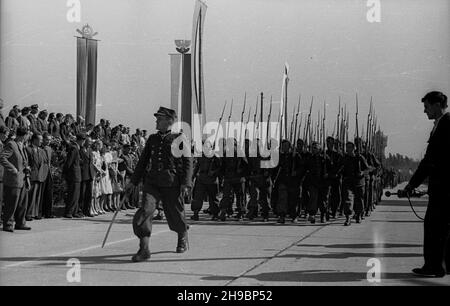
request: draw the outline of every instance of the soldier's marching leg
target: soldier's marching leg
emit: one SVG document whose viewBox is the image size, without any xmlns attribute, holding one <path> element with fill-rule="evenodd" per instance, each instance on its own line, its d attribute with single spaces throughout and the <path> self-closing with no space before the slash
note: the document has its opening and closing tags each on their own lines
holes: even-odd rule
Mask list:
<svg viewBox="0 0 450 306">
<path fill-rule="evenodd" d="M 319 207 L 321 215 L 320 220 L 321 223 L 324 223 L 326 221 L 328 222 L 330 217 L 329 214 L 329 210 L 328 206 L 329 200 L 330 191 L 331 187 L 326 183 L 324 183 L 319 189 Z"/>
<path fill-rule="evenodd" d="M 347 226 L 351 225 L 351 216 L 353 212 L 353 207 L 354 199 L 353 188 L 350 182 L 343 182 L 342 187 L 342 200 L 343 198 L 342 204 L 342 208 L 346 218 L 344 225 Z"/>
<path fill-rule="evenodd" d="M 305 180 L 302 185 L 301 192 L 301 198 L 299 211 L 298 213 L 299 217 L 304 218 L 306 218 L 307 214 L 307 212 L 308 204 L 310 200 L 309 183 L 308 184 Z"/>
<path fill-rule="evenodd" d="M 224 181 L 223 186 L 223 190 L 222 188 L 223 195 L 219 205 L 220 209 L 219 215 L 219 219 L 222 221 L 226 221 L 227 211 L 227 210 L 232 202 L 234 196 L 231 184 L 227 181 Z"/>
<path fill-rule="evenodd" d="M 249 192 L 250 198 L 248 204 L 248 211 L 246 215 L 246 219 L 253 220 L 256 216 L 257 207 L 258 191 L 259 191 L 254 180 L 249 181 Z"/>
<path fill-rule="evenodd" d="M 137 262 L 144 261 L 150 258 L 149 239 L 151 235 L 152 227 L 152 222 L 153 214 L 156 208 L 156 205 L 159 200 L 159 194 L 156 189 L 143 194 L 142 206 L 138 209 L 133 218 L 133 230 L 135 235 L 140 239 L 139 248 L 138 252 L 132 257 L 132 262 Z"/>
<path fill-rule="evenodd" d="M 332 218 L 336 218 L 336 215 L 338 210 L 341 205 L 341 197 L 342 199 L 341 190 L 341 185 L 339 181 L 340 180 L 333 180 L 330 191 L 330 198 L 329 200 L 331 215 Z"/>
<path fill-rule="evenodd" d="M 269 213 L 269 195 L 270 183 L 270 179 L 264 179 L 260 188 L 259 189 L 259 195 L 258 199 L 261 207 L 261 215 L 263 219 L 263 222 L 268 221 Z"/>
<path fill-rule="evenodd" d="M 283 224 L 285 223 L 285 217 L 287 213 L 288 209 L 288 203 L 289 199 L 288 194 L 288 188 L 287 184 L 283 183 L 279 183 L 277 187 L 278 195 L 278 200 L 276 209 L 278 214 L 279 218 L 277 222 Z"/>
<path fill-rule="evenodd" d="M 163 206 L 167 221 L 170 229 L 178 234 L 178 240 L 176 250 L 177 253 L 184 253 L 187 249 L 187 224 L 185 218 L 184 204 L 184 200 L 181 194 L 180 186 L 176 186 L 174 187 L 167 187 L 161 188 L 161 194 Z"/>
<path fill-rule="evenodd" d="M 364 205 L 364 198 L 363 200 L 364 194 L 364 186 L 360 185 L 356 185 L 354 189 L 354 210 L 356 218 L 356 223 L 360 223 L 361 217 L 362 213 L 363 215 Z"/>
<path fill-rule="evenodd" d="M 210 212 L 212 215 L 212 220 L 218 220 L 219 209 L 218 190 L 218 185 L 217 183 L 215 184 L 210 184 L 206 185 L 210 210 Z"/>
<path fill-rule="evenodd" d="M 199 213 L 202 208 L 204 199 L 207 189 L 206 185 L 197 181 L 196 180 L 195 186 L 193 192 L 193 199 L 191 205 L 191 210 L 195 213 L 191 216 L 191 220 L 198 221 L 199 219 Z"/>
<path fill-rule="evenodd" d="M 289 187 L 288 191 L 289 193 L 288 198 L 289 196 L 288 203 L 288 213 L 293 223 L 297 221 L 297 213 L 300 200 L 300 185 L 301 181 L 300 178 L 296 177 L 291 177 L 291 179 L 289 182 Z"/>
<path fill-rule="evenodd" d="M 319 196 L 319 187 L 312 184 L 309 184 L 309 198 L 308 207 L 307 209 L 309 217 L 308 216 L 308 221 L 313 224 L 315 223 L 315 217 L 317 213 L 318 208 Z"/>
<path fill-rule="evenodd" d="M 242 221 L 244 216 L 246 212 L 244 196 L 245 196 L 244 192 L 245 188 L 245 181 L 233 184 L 233 189 L 234 193 L 236 196 L 236 205 L 238 213 L 237 212 L 236 218 L 237 220 Z"/>
</svg>

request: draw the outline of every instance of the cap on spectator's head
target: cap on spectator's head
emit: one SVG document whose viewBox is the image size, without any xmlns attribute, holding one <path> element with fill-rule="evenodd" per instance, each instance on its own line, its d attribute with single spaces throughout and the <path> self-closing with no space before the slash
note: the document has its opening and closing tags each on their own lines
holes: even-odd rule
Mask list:
<svg viewBox="0 0 450 306">
<path fill-rule="evenodd" d="M 23 127 L 18 127 L 16 130 L 16 136 L 21 137 L 21 136 L 25 136 L 28 132 L 27 128 Z"/>
<path fill-rule="evenodd" d="M 48 115 L 48 111 L 47 110 L 43 110 L 38 113 L 40 114 L 44 114 Z"/>
<path fill-rule="evenodd" d="M 33 106 L 32 104 L 30 108 L 33 110 L 38 110 L 39 108 L 38 104 L 33 104 Z"/>
<path fill-rule="evenodd" d="M 21 111 L 22 114 L 24 114 L 30 111 L 30 108 L 28 107 L 23 107 Z"/>
<path fill-rule="evenodd" d="M 73 115 L 69 113 L 68 115 L 67 113 L 65 117 L 68 118 L 73 119 Z"/>
<path fill-rule="evenodd" d="M 173 120 L 177 118 L 176 113 L 174 110 L 163 107 L 160 107 L 158 111 L 153 115 L 156 117 L 161 116 L 166 117 Z"/>
<path fill-rule="evenodd" d="M 0 134 L 7 134 L 9 132 L 9 128 L 5 126 L 0 126 Z"/>
</svg>

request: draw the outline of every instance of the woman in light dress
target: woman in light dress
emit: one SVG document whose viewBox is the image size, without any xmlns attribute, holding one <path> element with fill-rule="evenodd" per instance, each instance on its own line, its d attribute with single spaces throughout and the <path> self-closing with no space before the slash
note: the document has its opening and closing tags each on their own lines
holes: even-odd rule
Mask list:
<svg viewBox="0 0 450 306">
<path fill-rule="evenodd" d="M 113 194 L 112 195 L 112 206 L 114 210 L 120 209 L 120 195 L 123 190 L 122 182 L 120 174 L 118 168 L 119 162 L 120 164 L 121 159 L 119 159 L 119 149 L 116 143 L 112 141 L 111 145 L 111 149 L 112 161 L 109 168 Z"/>
<path fill-rule="evenodd" d="M 101 180 L 104 173 L 102 169 L 102 159 L 100 151 L 102 147 L 102 141 L 96 140 L 93 145 L 93 163 L 96 169 L 96 175 L 93 181 L 92 203 L 91 208 L 92 206 L 92 215 L 96 216 L 97 215 L 104 214 L 105 212 L 100 205 L 100 199 L 102 194 L 101 185 Z"/>
<path fill-rule="evenodd" d="M 110 177 L 109 169 L 113 160 L 108 143 L 104 143 L 103 148 L 101 151 L 103 160 L 102 167 L 105 173 L 100 182 L 102 193 L 100 204 L 104 211 L 109 212 L 113 211 L 112 202 L 112 194 L 113 194 L 111 178 Z"/>
</svg>

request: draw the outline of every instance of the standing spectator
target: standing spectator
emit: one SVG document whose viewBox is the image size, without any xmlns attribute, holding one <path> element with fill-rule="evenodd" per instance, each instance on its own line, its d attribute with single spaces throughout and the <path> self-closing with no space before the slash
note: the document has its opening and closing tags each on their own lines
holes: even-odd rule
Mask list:
<svg viewBox="0 0 450 306">
<path fill-rule="evenodd" d="M 30 124 L 31 126 L 29 119 L 27 118 L 30 112 L 30 108 L 28 107 L 24 107 L 21 111 L 21 115 L 17 118 L 19 125 L 19 127 L 23 127 L 24 128 L 28 131 L 30 131 Z"/>
<path fill-rule="evenodd" d="M 43 190 L 41 202 L 42 211 L 42 215 L 46 218 L 54 218 L 53 211 L 52 213 L 53 207 L 53 179 L 51 169 L 51 164 L 53 151 L 50 145 L 51 139 L 52 141 L 52 136 L 47 132 L 43 132 L 43 141 L 42 145 L 43 155 L 43 177 L 44 181 L 42 189 Z"/>
<path fill-rule="evenodd" d="M 133 157 L 130 150 L 130 145 L 124 145 L 123 148 L 123 152 L 121 156 L 120 155 L 121 161 L 119 164 L 119 170 L 124 178 L 124 183 L 125 186 L 129 185 L 132 176 L 134 171 L 134 164 Z M 132 207 L 130 202 L 126 202 L 122 208 L 130 209 L 134 207 Z"/>
<path fill-rule="evenodd" d="M 2 109 L 3 111 L 4 104 L 2 99 L 0 97 L 0 127 L 4 126 L 5 128 L 6 126 L 6 124 L 4 119 Z"/>
<path fill-rule="evenodd" d="M 96 215 L 103 214 L 106 212 L 102 208 L 100 204 L 102 193 L 102 188 L 101 184 L 102 178 L 104 174 L 104 170 L 102 168 L 102 157 L 100 151 L 102 148 L 102 143 L 100 140 L 96 140 L 93 145 L 92 151 L 94 168 L 96 168 L 96 175 L 93 182 L 93 200 L 92 198 L 93 204 L 93 214 Z"/>
<path fill-rule="evenodd" d="M 112 199 L 112 206 L 114 209 L 114 211 L 120 209 L 119 205 L 120 201 L 120 195 L 123 190 L 121 177 L 120 177 L 118 168 L 119 160 L 119 154 L 118 149 L 115 144 L 112 143 L 111 148 L 112 161 L 109 168 L 112 185 L 112 192 L 113 190 Z"/>
<path fill-rule="evenodd" d="M 145 141 L 146 143 L 148 138 L 147 134 L 147 130 L 143 129 L 145 130 L 142 130 L 142 135 Z"/>
<path fill-rule="evenodd" d="M 100 124 L 96 126 L 97 127 L 97 135 L 98 139 L 102 140 L 103 142 L 105 139 L 105 132 L 104 128 L 105 126 L 105 119 L 101 119 L 100 122 Z"/>
<path fill-rule="evenodd" d="M 80 158 L 80 150 L 84 143 L 86 137 L 82 134 L 78 134 L 76 137 L 76 142 L 69 145 L 68 149 L 67 158 L 65 163 L 63 167 L 63 174 L 65 179 L 67 183 L 68 192 L 65 204 L 65 218 L 81 218 L 84 216 L 78 213 L 78 205 L 80 194 L 81 177 Z"/>
<path fill-rule="evenodd" d="M 104 130 L 105 134 L 105 138 L 107 142 L 110 142 L 111 141 L 112 131 L 110 126 L 110 122 L 111 121 L 107 120 L 105 122 Z"/>
<path fill-rule="evenodd" d="M 9 112 L 9 115 L 5 118 L 5 123 L 8 128 L 10 132 L 10 134 L 15 135 L 15 133 L 18 127 L 19 127 L 19 123 L 17 119 L 17 110 L 13 109 Z"/>
<path fill-rule="evenodd" d="M 38 116 L 36 126 L 39 133 L 43 134 L 46 132 L 48 132 L 48 123 L 46 119 L 47 119 L 48 114 L 47 110 L 43 110 L 41 111 L 40 111 Z"/>
<path fill-rule="evenodd" d="M 121 141 L 122 145 L 128 144 L 132 143 L 131 142 L 130 136 L 128 132 L 130 131 L 125 127 L 123 127 L 121 131 L 122 132 L 121 137 Z"/>
<path fill-rule="evenodd" d="M 112 186 L 109 171 L 109 166 L 112 161 L 112 157 L 109 151 L 109 147 L 107 143 L 104 143 L 101 151 L 102 159 L 102 170 L 104 171 L 104 175 L 102 176 L 101 185 L 102 194 L 101 201 L 101 206 L 104 211 L 109 212 L 113 210 L 111 206 L 112 190 Z"/>
<path fill-rule="evenodd" d="M 42 219 L 41 210 L 39 206 L 41 202 L 42 188 L 44 181 L 43 165 L 44 161 L 44 153 L 40 147 L 42 143 L 42 135 L 38 133 L 33 133 L 31 137 L 31 145 L 25 148 L 26 151 L 31 171 L 30 177 L 31 183 L 31 188 L 28 195 L 28 204 L 26 217 L 26 221 L 31 221 L 34 219 Z"/>
<path fill-rule="evenodd" d="M 96 170 L 93 161 L 92 148 L 91 150 L 92 143 L 92 139 L 87 136 L 84 144 L 80 151 L 81 165 L 81 178 L 82 176 L 81 185 L 81 189 L 79 203 L 79 212 L 89 217 L 93 217 L 91 205 L 93 181 L 96 175 Z"/>
<path fill-rule="evenodd" d="M 72 133 L 71 126 L 73 120 L 73 116 L 71 114 L 67 114 L 64 119 L 64 120 L 60 125 L 60 136 L 63 141 L 65 144 L 69 144 Z"/>
<path fill-rule="evenodd" d="M 24 149 L 24 142 L 26 141 L 27 133 L 27 128 L 19 127 L 16 132 L 16 137 L 15 141 L 10 141 L 5 145 L 4 149 L 0 155 L 0 163 L 4 168 L 4 199 L 5 205 L 3 213 L 3 230 L 9 232 L 14 232 L 13 225 L 15 221 L 15 229 L 20 230 L 30 230 L 31 228 L 26 225 L 27 194 L 29 186 L 27 186 L 26 177 L 28 166 L 27 156 Z"/>
<path fill-rule="evenodd" d="M 37 115 L 39 111 L 39 108 L 37 104 L 35 104 L 30 107 L 30 114 L 27 115 L 27 119 L 29 120 L 30 124 L 30 131 L 34 134 L 38 132 L 37 125 Z"/>
<path fill-rule="evenodd" d="M 6 139 L 8 138 L 9 129 L 5 126 L 0 126 L 0 154 L 2 153 Z M 3 179 L 4 169 L 2 165 L 0 163 L 0 218 L 2 214 L 3 202 Z M 0 219 L 0 223 L 2 222 Z"/>
</svg>

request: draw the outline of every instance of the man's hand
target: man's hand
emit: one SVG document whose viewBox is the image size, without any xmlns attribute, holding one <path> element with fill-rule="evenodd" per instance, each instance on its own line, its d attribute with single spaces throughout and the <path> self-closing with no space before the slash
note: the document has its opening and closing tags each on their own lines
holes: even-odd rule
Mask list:
<svg viewBox="0 0 450 306">
<path fill-rule="evenodd" d="M 181 185 L 180 190 L 181 188 L 181 194 L 183 198 L 186 197 L 190 197 L 191 193 L 191 187 L 186 185 Z"/>
<path fill-rule="evenodd" d="M 409 196 L 413 193 L 414 189 L 411 185 L 407 184 L 404 189 L 403 192 Z"/>
</svg>

